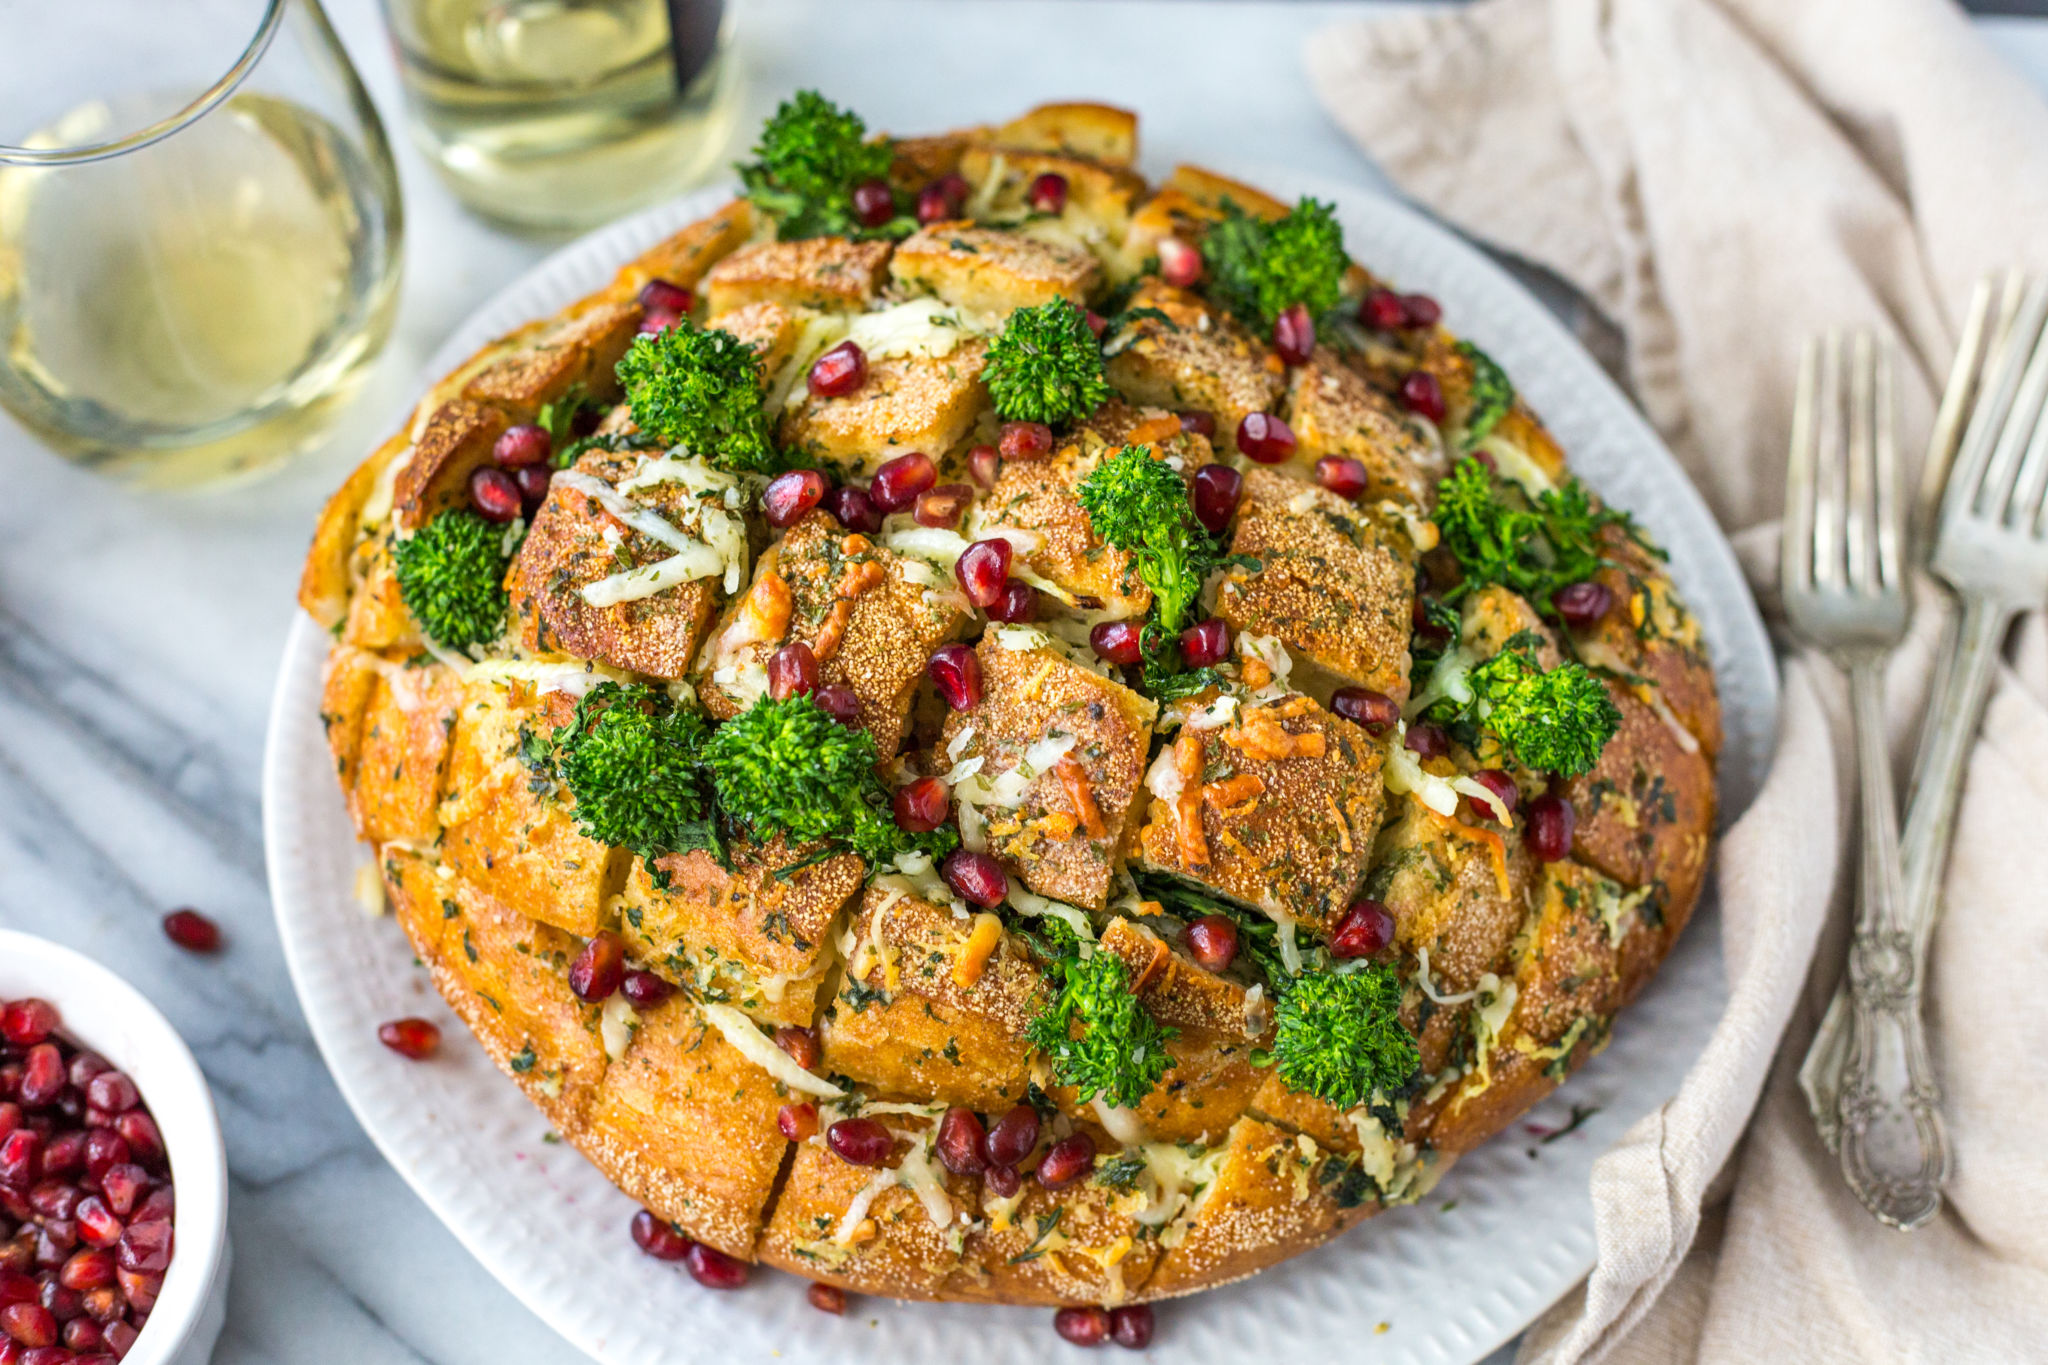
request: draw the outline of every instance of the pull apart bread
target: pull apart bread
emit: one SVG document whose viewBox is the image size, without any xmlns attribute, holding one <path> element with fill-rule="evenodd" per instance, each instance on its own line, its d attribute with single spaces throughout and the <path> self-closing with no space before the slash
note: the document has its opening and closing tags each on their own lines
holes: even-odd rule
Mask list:
<svg viewBox="0 0 2048 1365">
<path fill-rule="evenodd" d="M 1714 819 L 1717 699 L 1697 630 L 1647 538 L 1568 474 L 1563 452 L 1487 356 L 1344 255 L 1333 218 L 1186 165 L 1155 187 L 1135 173 L 1136 118 L 1102 105 L 1048 105 L 1005 125 L 892 142 L 806 93 L 769 123 L 742 197 L 628 263 L 605 290 L 491 344 L 438 384 L 326 506 L 305 570 L 300 601 L 334 635 L 322 715 L 358 834 L 375 847 L 394 915 L 449 1004 L 555 1128 L 630 1196 L 709 1248 L 851 1290 L 904 1298 L 1101 1306 L 1184 1294 L 1252 1274 L 1426 1192 L 1456 1157 L 1503 1129 L 1593 1054 L 1679 935 L 1700 891 Z"/>
</svg>

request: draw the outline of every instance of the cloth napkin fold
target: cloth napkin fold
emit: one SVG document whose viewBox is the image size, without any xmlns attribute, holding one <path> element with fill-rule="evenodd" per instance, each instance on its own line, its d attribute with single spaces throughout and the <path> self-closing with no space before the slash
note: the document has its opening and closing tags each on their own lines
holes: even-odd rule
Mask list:
<svg viewBox="0 0 2048 1365">
<path fill-rule="evenodd" d="M 1775 534 L 1799 347 L 1827 327 L 1870 325 L 1895 344 L 1908 461 L 1916 465 L 1971 286 L 1994 267 L 2048 268 L 2048 105 L 1988 51 L 1962 14 L 1939 0 L 1484 0 L 1468 7 L 1343 24 L 1315 36 L 1306 63 L 1326 108 L 1408 195 L 1480 239 L 1553 270 L 1587 295 L 1625 334 L 1631 387 L 1732 536 L 1767 610 L 1774 608 Z M 2040 1359 L 2048 1335 L 2048 1013 L 2035 1004 L 2048 968 L 2048 636 L 2035 616 L 2021 625 L 1973 754 L 1932 955 L 1928 1015 L 1957 1161 L 1946 1212 L 1912 1235 L 1881 1228 L 1850 1195 L 1808 1120 L 1795 1072 L 1842 965 L 1849 907 L 1854 780 L 1844 687 L 1824 659 L 1788 654 L 1778 754 L 1760 796 L 1723 836 L 1717 863 L 1730 1005 L 1681 1088 L 1595 1164 L 1592 1188 L 1600 1253 L 1590 1278 L 1529 1332 L 1524 1363 Z M 1928 589 L 1889 679 L 1893 751 L 1903 781 L 1947 611 L 1946 598 Z"/>
</svg>

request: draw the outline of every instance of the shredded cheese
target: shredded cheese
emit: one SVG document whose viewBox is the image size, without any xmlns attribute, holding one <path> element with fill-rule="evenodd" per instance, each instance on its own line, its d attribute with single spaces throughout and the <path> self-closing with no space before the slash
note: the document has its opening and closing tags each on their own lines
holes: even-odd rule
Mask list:
<svg viewBox="0 0 2048 1365">
<path fill-rule="evenodd" d="M 759 1031 L 751 1019 L 738 1009 L 728 1004 L 706 1004 L 700 1007 L 702 1014 L 742 1055 L 791 1089 L 830 1099 L 842 1098 L 846 1091 L 799 1066 L 789 1055 Z"/>
</svg>

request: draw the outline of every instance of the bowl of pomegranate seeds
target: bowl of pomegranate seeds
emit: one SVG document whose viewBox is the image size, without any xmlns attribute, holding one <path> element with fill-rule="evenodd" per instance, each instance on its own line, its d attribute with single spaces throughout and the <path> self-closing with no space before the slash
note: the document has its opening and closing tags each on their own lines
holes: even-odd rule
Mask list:
<svg viewBox="0 0 2048 1365">
<path fill-rule="evenodd" d="M 208 1358 L 222 1327 L 229 1258 L 225 1232 L 226 1170 L 220 1130 L 205 1080 L 189 1050 L 160 1012 L 126 981 L 71 949 L 19 932 L 0 930 L 0 1365 L 197 1365 Z"/>
</svg>

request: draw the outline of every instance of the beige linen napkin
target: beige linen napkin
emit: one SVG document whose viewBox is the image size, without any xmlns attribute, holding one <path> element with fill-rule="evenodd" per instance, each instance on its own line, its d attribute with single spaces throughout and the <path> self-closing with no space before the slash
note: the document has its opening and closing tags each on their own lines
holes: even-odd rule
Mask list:
<svg viewBox="0 0 2048 1365">
<path fill-rule="evenodd" d="M 1325 106 L 1406 193 L 1481 239 L 1556 270 L 1621 326 L 1635 393 L 1731 533 L 1768 608 L 1796 354 L 1806 337 L 1832 326 L 1868 324 L 1894 339 L 1913 460 L 1950 357 L 1959 311 L 1981 272 L 2013 263 L 2048 269 L 2048 109 L 1942 0 L 1487 0 L 1469 7 L 1342 25 L 1315 37 L 1306 59 Z M 1717 860 L 1731 1004 L 1682 1087 L 1595 1165 L 1592 1188 L 1600 1256 L 1588 1281 L 1530 1331 L 1523 1361 L 2024 1360 L 2048 1355 L 2048 1008 L 2048 839 L 2048 642 L 2030 619 L 1997 688 L 1973 759 L 1934 947 L 1929 1013 L 1958 1163 L 1947 1213 L 1913 1235 L 1882 1229 L 1850 1197 L 1809 1122 L 1793 1074 L 1840 967 L 1847 912 L 1849 741 L 1841 682 L 1825 661 L 1788 657 L 1779 749 L 1762 794 L 1725 836 Z M 1892 672 L 1893 748 L 1904 771 L 1945 605 L 1930 592 Z"/>
</svg>

